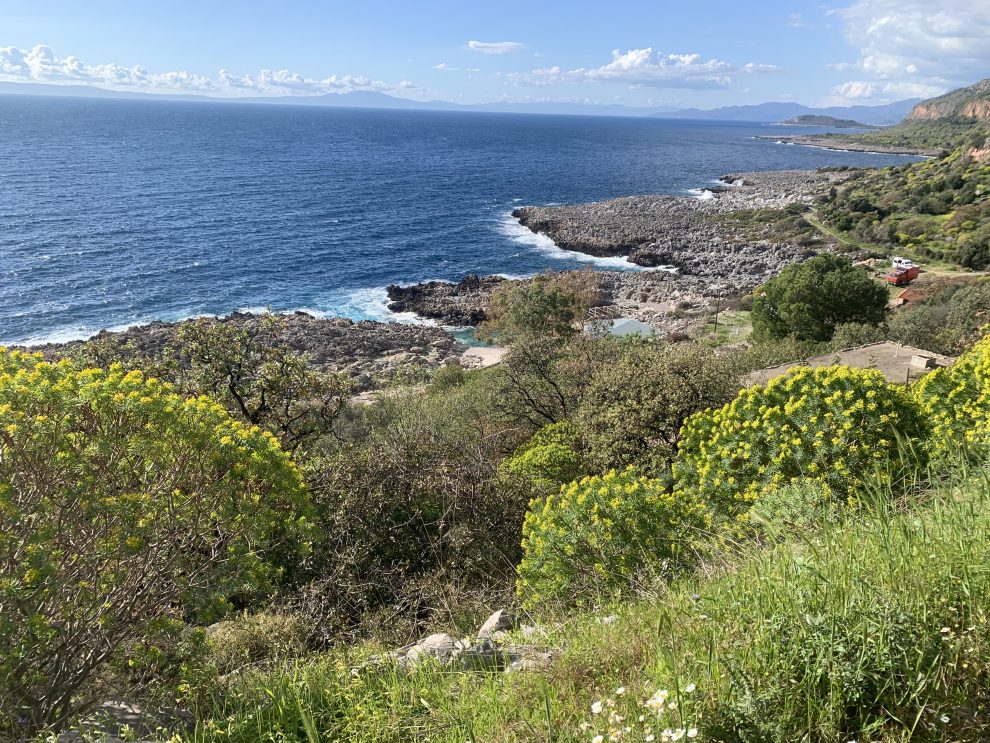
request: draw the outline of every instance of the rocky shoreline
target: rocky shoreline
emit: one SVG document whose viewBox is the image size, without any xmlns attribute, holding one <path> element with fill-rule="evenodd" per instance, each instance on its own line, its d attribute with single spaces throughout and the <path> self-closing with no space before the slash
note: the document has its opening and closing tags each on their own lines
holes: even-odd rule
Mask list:
<svg viewBox="0 0 990 743">
<path fill-rule="evenodd" d="M 382 377 L 387 377 L 401 368 L 416 367 L 432 369 L 451 363 L 459 363 L 466 348 L 450 332 L 439 327 L 388 322 L 360 321 L 338 318 L 319 318 L 303 312 L 278 315 L 279 321 L 277 341 L 305 355 L 312 366 L 323 371 L 348 373 L 355 379 L 359 390 L 373 389 Z M 30 349 L 52 358 L 60 358 L 76 354 L 103 344 L 130 356 L 152 358 L 168 355 L 175 346 L 178 332 L 183 326 L 196 322 L 233 324 L 251 331 L 258 330 L 266 315 L 234 313 L 225 317 L 175 322 L 154 322 L 114 332 L 104 330 L 90 339 L 35 346 Z"/>
<path fill-rule="evenodd" d="M 486 319 L 485 309 L 490 296 L 506 279 L 500 276 L 479 276 L 472 273 L 457 283 L 434 281 L 408 286 L 390 285 L 387 289 L 390 310 L 396 312 L 412 312 L 423 318 L 442 321 L 445 325 L 462 326 L 476 326 Z"/>
<path fill-rule="evenodd" d="M 742 297 L 789 265 L 815 254 L 816 250 L 781 239 L 767 227 L 743 229 L 730 217 L 763 209 L 778 210 L 793 204 L 805 205 L 850 175 L 848 171 L 777 171 L 729 174 L 705 190 L 703 199 L 683 196 L 633 196 L 580 205 L 517 208 L 512 215 L 532 231 L 548 235 L 559 247 L 598 256 L 624 256 L 642 270 L 595 270 L 606 314 L 635 317 L 667 333 L 689 330 L 692 312 L 704 313 L 713 301 Z M 400 368 L 417 367 L 430 370 L 451 363 L 477 365 L 463 354 L 467 348 L 446 329 L 433 326 L 316 317 L 298 311 L 284 316 L 279 341 L 306 355 L 315 368 L 352 374 L 361 390 L 370 390 Z M 484 321 L 491 295 L 507 282 L 528 281 L 497 276 L 470 275 L 458 282 L 433 281 L 409 286 L 388 286 L 388 308 L 451 326 L 476 326 Z M 102 331 L 90 340 L 40 346 L 33 348 L 55 358 L 79 353 L 88 344 L 106 343 L 136 355 L 155 356 L 174 346 L 178 329 L 190 320 L 177 323 L 155 322 L 118 332 Z M 261 315 L 235 313 L 206 322 L 233 323 L 251 329 L 263 320 Z M 832 249 L 827 243 L 817 249 Z"/>
<path fill-rule="evenodd" d="M 759 136 L 758 139 L 770 140 L 786 144 L 790 144 L 817 147 L 833 150 L 901 155 L 914 155 L 928 157 L 938 157 L 943 154 L 943 150 L 937 149 L 864 143 L 853 138 L 849 138 L 839 135 L 818 134 L 814 135 L 778 136 Z"/>
<path fill-rule="evenodd" d="M 815 254 L 805 246 L 779 240 L 767 230 L 742 230 L 727 216 L 744 210 L 781 209 L 793 204 L 809 205 L 822 193 L 849 176 L 849 171 L 772 171 L 726 175 L 708 190 L 705 198 L 674 196 L 636 196 L 578 205 L 543 207 L 532 206 L 515 208 L 512 215 L 533 232 L 548 235 L 558 247 L 599 257 L 625 256 L 633 265 L 657 270 L 597 271 L 604 303 L 620 314 L 656 323 L 678 305 L 706 304 L 711 298 L 740 297 L 777 274 L 787 265 Z M 474 325 L 485 319 L 485 308 L 492 293 L 507 280 L 501 277 L 472 275 L 457 283 L 435 281 L 408 287 L 389 287 L 390 310 L 411 312 L 449 324 Z"/>
</svg>

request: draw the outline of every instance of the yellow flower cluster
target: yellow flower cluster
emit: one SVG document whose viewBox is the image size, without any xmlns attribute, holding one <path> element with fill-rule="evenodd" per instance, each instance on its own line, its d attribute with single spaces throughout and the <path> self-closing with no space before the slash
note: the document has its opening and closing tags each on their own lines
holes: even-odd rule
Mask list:
<svg viewBox="0 0 990 743">
<path fill-rule="evenodd" d="M 990 334 L 978 342 L 951 367 L 938 369 L 925 376 L 913 389 L 925 416 L 929 419 L 932 431 L 929 447 L 932 455 L 939 458 L 951 457 L 963 452 L 974 453 L 983 450 L 990 441 Z"/>
<path fill-rule="evenodd" d="M 888 382 L 879 371 L 836 366 L 817 368 L 799 367 L 765 385 L 742 390 L 736 399 L 722 408 L 699 413 L 686 420 L 674 472 L 677 488 L 700 493 L 717 509 L 731 516 L 743 515 L 763 491 L 805 481 L 824 486 L 839 499 L 846 499 L 860 484 L 867 472 L 902 464 L 898 436 L 921 440 L 926 433 L 916 404 L 905 390 Z"/>
<path fill-rule="evenodd" d="M 529 606 L 546 599 L 569 600 L 582 591 L 610 591 L 625 585 L 646 562 L 668 570 L 675 570 L 694 554 L 691 548 L 711 525 L 711 516 L 703 500 L 690 493 L 665 489 L 660 481 L 644 477 L 629 469 L 622 472 L 612 471 L 603 476 L 587 477 L 563 486 L 558 494 L 532 501 L 523 526 L 523 558 L 519 566 L 518 593 Z"/>
</svg>

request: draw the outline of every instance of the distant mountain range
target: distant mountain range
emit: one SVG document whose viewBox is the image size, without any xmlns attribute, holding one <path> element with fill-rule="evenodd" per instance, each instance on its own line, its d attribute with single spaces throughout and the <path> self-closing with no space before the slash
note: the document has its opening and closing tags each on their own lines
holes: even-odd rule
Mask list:
<svg viewBox="0 0 990 743">
<path fill-rule="evenodd" d="M 729 106 L 712 109 L 678 109 L 671 107 L 636 107 L 617 104 L 603 104 L 568 102 L 504 102 L 477 104 L 462 104 L 446 101 L 415 101 L 373 91 L 361 91 L 313 96 L 219 98 L 192 94 L 159 94 L 113 91 L 85 85 L 59 85 L 0 82 L 0 94 L 34 95 L 132 100 L 170 100 L 194 102 L 248 103 L 270 105 L 290 105 L 419 110 L 439 110 L 517 113 L 653 117 L 774 123 L 800 116 L 815 115 L 852 119 L 867 124 L 882 125 L 896 123 L 906 116 L 920 99 L 907 100 L 881 106 L 832 107 L 819 109 L 788 102 L 773 102 L 754 105 Z"/>
<path fill-rule="evenodd" d="M 791 102 L 771 102 L 753 105 L 729 106 L 709 110 L 693 108 L 654 114 L 659 117 L 672 118 L 712 119 L 727 121 L 745 121 L 773 123 L 804 116 L 826 116 L 838 119 L 849 119 L 866 124 L 879 125 L 888 125 L 897 123 L 903 119 L 921 99 L 911 99 L 878 106 L 862 106 L 814 108 Z"/>
</svg>

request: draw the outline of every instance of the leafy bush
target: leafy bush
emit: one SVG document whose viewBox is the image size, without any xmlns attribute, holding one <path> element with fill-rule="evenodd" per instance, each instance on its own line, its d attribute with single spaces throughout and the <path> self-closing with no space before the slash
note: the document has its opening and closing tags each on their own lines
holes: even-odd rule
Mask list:
<svg viewBox="0 0 990 743">
<path fill-rule="evenodd" d="M 801 340 L 826 341 L 831 339 L 838 324 L 852 322 L 878 324 L 886 317 L 887 291 L 864 271 L 852 265 L 847 259 L 833 255 L 821 255 L 799 264 L 794 264 L 784 269 L 779 276 L 771 280 L 755 295 L 752 312 L 753 334 L 758 341 L 793 336 Z"/>
<path fill-rule="evenodd" d="M 302 656 L 308 648 L 309 626 L 303 617 L 290 614 L 268 612 L 233 618 L 219 623 L 208 631 L 209 663 L 215 672 L 221 674 L 231 673 L 250 665 Z"/>
<path fill-rule="evenodd" d="M 561 340 L 580 332 L 587 311 L 600 301 L 598 277 L 590 270 L 557 273 L 549 272 L 535 276 L 527 282 L 504 282 L 493 294 L 486 310 L 487 318 L 480 328 L 480 338 L 497 339 L 501 345 L 512 345 L 538 337 Z"/>
<path fill-rule="evenodd" d="M 221 406 L 206 398 L 182 400 L 164 383 L 116 368 L 76 371 L 68 362 L 44 363 L 39 357 L 0 349 L 0 610 L 0 735 L 18 723 L 25 733 L 45 727 L 62 728 L 89 701 L 87 684 L 117 651 L 141 637 L 160 618 L 176 615 L 207 620 L 224 611 L 232 598 L 246 598 L 268 586 L 277 573 L 276 563 L 292 566 L 308 539 L 304 521 L 308 503 L 300 476 L 270 433 L 234 422 Z"/>
<path fill-rule="evenodd" d="M 644 477 L 629 469 L 621 473 L 613 471 L 603 476 L 588 477 L 563 487 L 558 494 L 532 502 L 523 526 L 523 557 L 518 569 L 518 592 L 526 604 L 531 606 L 546 600 L 574 600 L 589 592 L 607 592 L 622 588 L 641 570 L 653 570 L 669 574 L 690 563 L 694 557 L 694 547 L 711 522 L 705 502 L 691 493 L 667 491 L 661 481 Z"/>
<path fill-rule="evenodd" d="M 925 430 L 916 405 L 907 391 L 888 382 L 879 371 L 832 367 L 812 368 L 799 367 L 765 385 L 744 389 L 734 401 L 720 409 L 697 413 L 686 422 L 674 473 L 678 488 L 700 492 L 721 512 L 732 516 L 746 511 L 765 488 L 773 489 L 796 482 L 820 482 L 838 499 L 850 498 L 875 468 L 903 468 L 911 463 L 901 461 L 900 436 L 909 441 L 924 440 Z"/>
<path fill-rule="evenodd" d="M 585 466 L 582 456 L 579 452 L 581 448 L 580 429 L 572 423 L 565 421 L 546 426 L 536 433 L 530 441 L 517 449 L 513 456 L 503 462 L 500 469 L 508 479 L 519 481 L 539 492 L 550 493 L 559 489 L 561 485 L 576 479 L 583 474 Z"/>
<path fill-rule="evenodd" d="M 891 315 L 889 326 L 889 337 L 894 340 L 928 350 L 950 355 L 956 355 L 965 351 L 982 337 L 982 329 L 990 320 L 990 282 L 983 279 L 964 284 L 960 282 L 943 284 L 941 290 L 935 291 L 927 298 L 911 303 Z"/>
<path fill-rule="evenodd" d="M 670 462 L 674 458 L 682 424 L 689 415 L 705 408 L 722 405 L 734 397 L 740 386 L 740 363 L 736 355 L 716 352 L 698 344 L 660 345 L 650 342 L 637 342 L 627 346 L 620 357 L 612 363 L 602 365 L 595 373 L 584 395 L 576 418 L 588 445 L 588 459 L 598 472 L 634 465 L 647 474 L 661 475 L 669 471 Z"/>
<path fill-rule="evenodd" d="M 986 336 L 956 361 L 952 367 L 936 369 L 928 374 L 913 388 L 933 431 L 930 448 L 937 457 L 950 457 L 967 450 L 972 454 L 982 454 L 990 440 L 990 336 Z"/>
<path fill-rule="evenodd" d="M 320 632 L 319 643 L 334 644 L 354 633 L 376 632 L 383 641 L 402 643 L 426 630 L 429 624 L 452 622 L 451 614 L 470 600 L 468 594 L 510 594 L 514 567 L 519 557 L 519 534 L 530 493 L 501 487 L 498 463 L 521 442 L 519 429 L 494 415 L 491 388 L 484 385 L 490 377 L 470 375 L 464 385 L 432 393 L 391 394 L 365 409 L 367 435 L 340 446 L 327 441 L 327 450 L 307 460 L 305 467 L 316 508 L 320 536 L 308 567 L 309 582 L 300 595 L 298 610 L 309 615 Z"/>
</svg>

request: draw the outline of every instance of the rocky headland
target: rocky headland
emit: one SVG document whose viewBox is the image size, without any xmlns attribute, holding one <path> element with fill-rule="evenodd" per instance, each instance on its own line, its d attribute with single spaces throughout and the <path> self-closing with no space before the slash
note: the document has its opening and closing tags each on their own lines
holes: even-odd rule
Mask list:
<svg viewBox="0 0 990 743">
<path fill-rule="evenodd" d="M 774 136 L 760 136 L 759 139 L 771 140 L 786 144 L 810 146 L 842 151 L 863 152 L 902 155 L 915 155 L 929 157 L 938 157 L 944 154 L 944 148 L 913 146 L 901 144 L 888 144 L 871 141 L 863 141 L 855 136 L 831 134 L 816 134 L 812 135 Z"/>
<path fill-rule="evenodd" d="M 300 311 L 279 316 L 277 342 L 303 354 L 314 367 L 324 371 L 345 372 L 354 377 L 360 390 L 373 388 L 378 378 L 389 375 L 401 367 L 435 368 L 458 361 L 466 348 L 447 331 L 439 327 L 388 322 L 360 321 L 338 318 L 319 318 Z M 176 346 L 177 334 L 184 325 L 193 322 L 233 324 L 251 331 L 259 331 L 265 315 L 234 313 L 226 317 L 184 321 L 175 323 L 154 322 L 117 332 L 102 331 L 91 339 L 38 346 L 31 348 L 55 359 L 88 350 L 95 350 L 100 344 L 109 345 L 125 356 L 153 358 L 169 355 Z"/>
<path fill-rule="evenodd" d="M 783 208 L 793 204 L 810 204 L 815 197 L 849 176 L 848 171 L 779 171 L 729 174 L 703 193 L 703 198 L 646 195 L 579 205 L 517 208 L 512 215 L 533 232 L 545 234 L 561 248 L 600 257 L 624 256 L 639 267 L 657 269 L 646 271 L 597 271 L 603 302 L 619 313 L 655 323 L 678 305 L 705 304 L 710 298 L 741 296 L 778 273 L 785 266 L 814 254 L 805 246 L 779 239 L 769 227 L 743 230 L 728 216 L 743 211 Z M 435 281 L 407 287 L 389 286 L 390 310 L 407 311 L 451 325 L 475 325 L 485 319 L 485 309 L 492 293 L 508 279 L 496 276 L 469 276 L 457 283 Z"/>
</svg>

